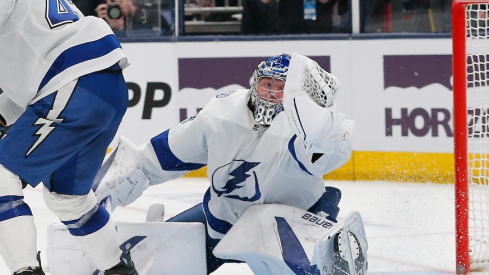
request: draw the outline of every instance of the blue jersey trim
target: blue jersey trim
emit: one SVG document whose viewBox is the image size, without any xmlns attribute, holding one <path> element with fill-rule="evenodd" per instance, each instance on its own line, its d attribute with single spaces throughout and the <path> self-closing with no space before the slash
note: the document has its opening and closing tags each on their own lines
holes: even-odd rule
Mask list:
<svg viewBox="0 0 489 275">
<path fill-rule="evenodd" d="M 23 201 L 23 196 L 4 196 L 0 198 L 0 222 L 3 221 L 20 216 L 32 216 L 31 210 L 27 204 Z"/>
<path fill-rule="evenodd" d="M 290 140 L 288 146 L 289 151 L 293 157 L 294 159 L 298 164 L 301 169 L 310 175 L 312 175 L 306 168 L 298 159 L 296 155 L 295 150 L 294 144 L 295 140 L 297 137 L 295 134 Z"/>
<path fill-rule="evenodd" d="M 187 163 L 182 161 L 175 156 L 171 150 L 169 145 L 168 138 L 169 130 L 166 131 L 151 139 L 151 143 L 154 149 L 162 169 L 166 171 L 190 171 L 199 169 L 206 165 L 197 163 Z"/>
<path fill-rule="evenodd" d="M 210 187 L 206 192 L 203 199 L 203 204 L 202 202 L 204 212 L 206 216 L 207 223 L 211 229 L 212 228 L 215 231 L 222 234 L 226 234 L 231 228 L 232 224 L 226 221 L 219 219 L 212 214 L 209 208 L 209 202 L 211 198 L 210 189 Z"/>
<path fill-rule="evenodd" d="M 81 63 L 87 61 L 99 58 L 106 55 L 116 49 L 122 47 L 114 34 L 110 34 L 102 38 L 94 41 L 93 41 L 74 46 L 66 50 L 58 56 L 49 69 L 40 84 L 38 91 L 40 91 L 46 84 L 63 71 L 73 66 Z"/>
<path fill-rule="evenodd" d="M 85 236 L 93 233 L 99 230 L 106 225 L 109 220 L 109 215 L 107 211 L 103 207 L 99 207 L 97 204 L 94 208 L 80 218 L 75 220 L 67 221 L 62 221 L 62 223 L 66 225 L 70 233 L 74 236 Z"/>
</svg>

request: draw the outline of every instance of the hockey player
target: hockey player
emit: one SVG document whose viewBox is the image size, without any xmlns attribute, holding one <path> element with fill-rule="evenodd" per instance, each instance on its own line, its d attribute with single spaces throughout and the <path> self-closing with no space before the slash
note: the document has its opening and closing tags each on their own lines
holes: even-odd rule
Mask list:
<svg viewBox="0 0 489 275">
<path fill-rule="evenodd" d="M 44 199 L 49 209 L 56 214 L 101 270 L 105 270 L 105 274 L 137 274 L 128 251 L 122 252 L 114 236 L 116 231 L 106 210 L 99 206 L 90 187 L 105 155 L 106 149 L 113 138 L 128 105 L 127 88 L 121 70 L 128 65 L 126 57 L 118 41 L 108 25 L 102 19 L 83 16 L 70 0 L 0 0 L 0 84 L 0 115 L 1 125 L 12 125 L 0 142 L 0 254 L 12 273 L 16 275 L 44 274 L 37 251 L 36 230 L 31 210 L 25 202 L 22 189 L 27 185 L 36 186 L 42 181 L 44 185 Z"/>
<path fill-rule="evenodd" d="M 120 173 L 107 174 L 95 191 L 98 201 L 110 197 L 113 204 L 126 205 L 138 198 L 147 187 L 174 179 L 206 165 L 210 186 L 203 198 L 203 202 L 168 220 L 172 222 L 201 222 L 207 225 L 207 273 L 211 273 L 226 261 L 212 255 L 212 250 L 249 207 L 258 204 L 283 204 L 322 214 L 335 222 L 339 210 L 338 205 L 341 195 L 338 189 L 330 187 L 325 188 L 322 176 L 345 164 L 351 156 L 351 137 L 356 124 L 337 110 L 334 100 L 339 84 L 337 78 L 325 71 L 313 60 L 297 54 L 282 54 L 263 61 L 253 73 L 252 84 L 250 90 L 237 90 L 216 96 L 197 114 L 156 136 L 133 153 L 122 144 L 129 141 L 122 139 L 114 162 L 121 166 Z M 121 164 L 129 158 L 133 158 L 132 165 Z M 292 62 L 296 63 L 294 71 L 288 68 Z"/>
</svg>

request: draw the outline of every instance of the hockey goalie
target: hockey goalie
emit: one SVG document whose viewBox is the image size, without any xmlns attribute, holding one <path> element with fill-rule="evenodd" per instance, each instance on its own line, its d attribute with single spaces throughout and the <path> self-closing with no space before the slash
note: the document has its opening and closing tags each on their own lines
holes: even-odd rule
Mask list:
<svg viewBox="0 0 489 275">
<path fill-rule="evenodd" d="M 201 203 L 161 223 L 147 223 L 147 226 L 161 226 L 161 235 L 165 235 L 165 226 L 192 224 L 202 225 L 202 248 L 193 251 L 202 251 L 197 257 L 204 262 L 203 274 L 210 274 L 225 262 L 246 262 L 255 274 L 365 274 L 367 269 L 367 240 L 360 214 L 355 211 L 342 220 L 337 220 L 341 192 L 336 188 L 324 186 L 323 176 L 345 164 L 351 156 L 351 141 L 356 124 L 339 111 L 334 101 L 340 84 L 337 78 L 320 67 L 313 59 L 297 54 L 282 54 L 262 61 L 252 75 L 251 88 L 233 91 L 216 96 L 197 114 L 154 137 L 138 148 L 122 136 L 117 148 L 104 164 L 100 173 L 102 179 L 94 187 L 99 202 L 110 202 L 112 207 L 125 206 L 136 200 L 148 187 L 178 178 L 191 171 L 206 166 L 210 185 L 204 195 Z M 158 266 L 161 274 L 202 274 L 174 271 L 163 259 L 149 263 L 148 259 L 165 249 L 161 245 L 151 256 L 144 259 L 146 266 L 137 270 Z M 134 263 L 138 266 L 138 250 L 138 245 L 131 247 Z"/>
</svg>

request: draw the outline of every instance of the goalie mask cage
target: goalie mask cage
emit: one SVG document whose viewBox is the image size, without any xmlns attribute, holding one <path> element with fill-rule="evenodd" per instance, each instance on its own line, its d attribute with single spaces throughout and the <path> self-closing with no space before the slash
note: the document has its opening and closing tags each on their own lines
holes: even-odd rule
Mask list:
<svg viewBox="0 0 489 275">
<path fill-rule="evenodd" d="M 453 77 L 454 105 L 454 141 L 455 171 L 456 245 L 456 274 L 465 274 L 471 271 L 487 271 L 489 266 L 489 0 L 484 1 L 454 0 L 452 6 Z"/>
</svg>

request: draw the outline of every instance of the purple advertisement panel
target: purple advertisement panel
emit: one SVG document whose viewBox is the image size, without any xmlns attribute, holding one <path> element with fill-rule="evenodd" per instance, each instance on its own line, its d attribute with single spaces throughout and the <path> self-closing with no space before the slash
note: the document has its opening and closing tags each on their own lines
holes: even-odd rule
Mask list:
<svg viewBox="0 0 489 275">
<path fill-rule="evenodd" d="M 248 89 L 251 76 L 253 72 L 257 67 L 260 62 L 269 57 L 234 57 L 232 58 L 181 58 L 178 60 L 179 72 L 179 86 L 180 90 L 187 88 L 193 88 L 197 89 L 210 88 L 217 89 L 232 84 L 237 84 Z M 311 56 L 322 68 L 330 72 L 331 68 L 329 56 Z"/>
<path fill-rule="evenodd" d="M 384 55 L 383 60 L 385 96 L 392 99 L 391 106 L 384 108 L 385 137 L 407 137 L 411 136 L 420 137 L 430 136 L 435 137 L 453 137 L 451 109 L 446 108 L 447 102 L 452 102 L 452 55 Z"/>
<path fill-rule="evenodd" d="M 384 89 L 391 87 L 407 88 L 412 87 L 420 88 L 430 85 L 428 84 L 438 83 L 444 86 L 450 90 L 452 90 L 450 79 L 452 75 L 452 55 L 384 55 Z"/>
</svg>

